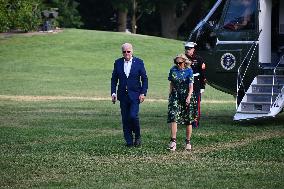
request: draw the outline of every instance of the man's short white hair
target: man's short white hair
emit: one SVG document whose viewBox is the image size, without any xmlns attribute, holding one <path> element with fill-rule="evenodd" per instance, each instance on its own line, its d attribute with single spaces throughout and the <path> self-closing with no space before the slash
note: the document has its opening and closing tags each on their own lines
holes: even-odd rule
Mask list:
<svg viewBox="0 0 284 189">
<path fill-rule="evenodd" d="M 124 45 L 123 43 L 121 47 L 123 51 L 125 49 L 127 48 L 130 48 L 133 52 L 133 49 L 132 44 L 128 43 L 124 43 Z"/>
</svg>

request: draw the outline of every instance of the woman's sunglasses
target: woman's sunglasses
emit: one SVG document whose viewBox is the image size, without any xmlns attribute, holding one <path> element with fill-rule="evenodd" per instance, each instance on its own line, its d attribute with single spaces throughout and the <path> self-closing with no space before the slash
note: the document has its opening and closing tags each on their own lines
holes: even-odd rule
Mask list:
<svg viewBox="0 0 284 189">
<path fill-rule="evenodd" d="M 131 51 L 121 51 L 124 53 L 131 53 Z"/>
</svg>

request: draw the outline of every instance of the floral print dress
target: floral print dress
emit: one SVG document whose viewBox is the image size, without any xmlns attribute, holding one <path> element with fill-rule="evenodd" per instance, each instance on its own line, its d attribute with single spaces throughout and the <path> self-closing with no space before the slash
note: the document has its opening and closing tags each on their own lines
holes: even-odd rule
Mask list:
<svg viewBox="0 0 284 189">
<path fill-rule="evenodd" d="M 167 121 L 168 123 L 175 122 L 178 124 L 187 125 L 191 124 L 197 117 L 198 114 L 196 106 L 197 106 L 197 101 L 196 97 L 193 93 L 191 97 L 190 103 L 187 107 L 186 103 L 186 99 L 188 95 L 189 89 L 189 84 L 193 82 L 194 81 L 192 68 L 188 68 L 180 69 L 176 66 L 173 66 L 170 70 L 169 76 L 168 79 L 172 84 L 172 90 L 169 96 L 168 107 L 168 117 Z"/>
</svg>

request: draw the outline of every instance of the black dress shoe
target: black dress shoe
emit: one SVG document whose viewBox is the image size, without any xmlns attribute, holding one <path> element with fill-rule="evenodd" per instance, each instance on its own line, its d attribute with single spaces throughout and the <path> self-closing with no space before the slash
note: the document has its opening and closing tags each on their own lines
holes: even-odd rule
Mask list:
<svg viewBox="0 0 284 189">
<path fill-rule="evenodd" d="M 141 138 L 137 138 L 139 139 L 135 139 L 134 144 L 135 147 L 140 147 L 141 145 Z"/>
</svg>

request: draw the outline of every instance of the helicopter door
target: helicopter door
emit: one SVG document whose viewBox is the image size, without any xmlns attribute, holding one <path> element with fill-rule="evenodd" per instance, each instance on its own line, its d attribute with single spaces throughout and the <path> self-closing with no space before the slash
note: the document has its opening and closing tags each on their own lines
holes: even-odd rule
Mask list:
<svg viewBox="0 0 284 189">
<path fill-rule="evenodd" d="M 259 62 L 260 64 L 267 63 L 271 63 L 271 25 L 272 5 L 272 0 L 261 0 L 260 3 L 260 10 L 261 10 L 259 14 L 259 31 L 261 31 L 259 38 Z"/>
<path fill-rule="evenodd" d="M 236 73 L 240 64 L 246 55 L 250 48 L 257 39 L 257 28 L 258 20 L 256 19 L 258 15 L 257 6 L 258 0 L 229 0 L 226 4 L 223 13 L 222 17 L 220 21 L 219 28 L 217 32 L 217 37 L 216 54 L 221 63 L 216 68 L 216 72 L 232 72 Z"/>
<path fill-rule="evenodd" d="M 272 46 L 276 47 L 271 51 L 277 54 L 277 62 L 279 61 L 280 57 L 284 55 L 284 1 L 279 1 L 277 5 L 277 3 L 273 4 L 277 10 L 273 12 L 277 12 L 275 20 L 273 16 L 273 22 L 274 20 L 278 21 L 271 27 L 273 28 L 272 33 L 272 39 L 275 43 L 273 44 L 272 42 Z M 275 16 L 275 15 L 276 14 L 272 15 Z"/>
<path fill-rule="evenodd" d="M 278 25 L 279 31 L 279 36 L 278 45 L 278 49 L 277 49 L 279 54 L 282 55 L 284 54 L 284 2 L 282 1 L 278 2 L 280 3 L 279 10 L 279 27 Z"/>
</svg>

